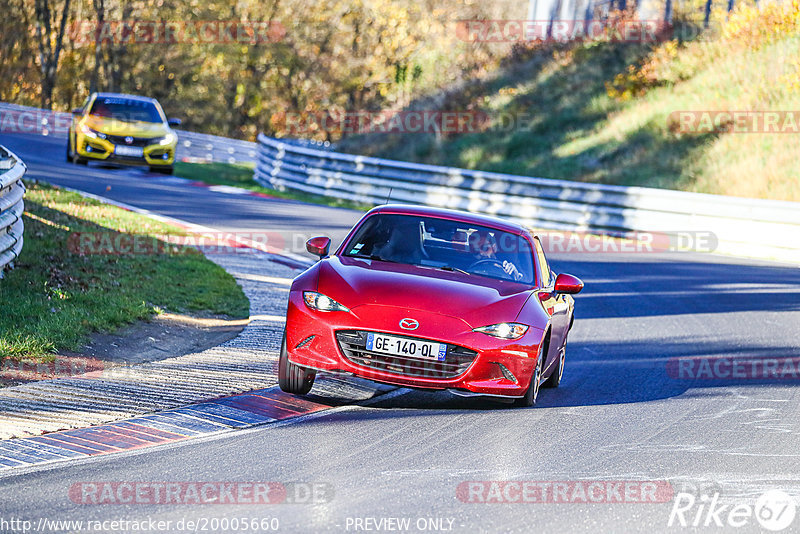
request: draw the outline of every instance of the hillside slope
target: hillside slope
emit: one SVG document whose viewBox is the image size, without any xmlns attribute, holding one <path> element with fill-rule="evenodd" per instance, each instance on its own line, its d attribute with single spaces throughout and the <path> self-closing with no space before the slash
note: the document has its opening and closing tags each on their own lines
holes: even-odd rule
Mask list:
<svg viewBox="0 0 800 534">
<path fill-rule="evenodd" d="M 796 0 L 791 6 L 769 5 L 761 11 L 748 7 L 738 10 L 717 28 L 689 41 L 670 40 L 655 44 L 600 42 L 544 45 L 527 51 L 491 77 L 415 103 L 416 109 L 430 109 L 433 101 L 450 110 L 482 110 L 496 122 L 475 133 L 438 136 L 430 133 L 396 134 L 371 133 L 347 138 L 338 144 L 342 150 L 391 158 L 517 174 L 612 184 L 635 185 L 749 197 L 800 200 L 800 9 Z M 719 128 L 702 128 L 704 119 L 727 119 L 718 113 L 698 115 L 702 112 L 751 112 L 728 132 L 724 121 Z M 765 133 L 760 122 L 765 117 L 752 112 L 777 111 L 778 123 Z M 514 127 L 499 127 L 496 121 L 515 119 Z"/>
</svg>

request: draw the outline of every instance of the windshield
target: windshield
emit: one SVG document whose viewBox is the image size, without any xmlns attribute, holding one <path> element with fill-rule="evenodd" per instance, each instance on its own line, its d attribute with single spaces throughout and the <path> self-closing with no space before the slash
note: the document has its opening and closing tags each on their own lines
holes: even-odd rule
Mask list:
<svg viewBox="0 0 800 534">
<path fill-rule="evenodd" d="M 136 121 L 154 123 L 163 123 L 163 118 L 158 108 L 153 102 L 131 99 L 112 97 L 98 97 L 94 102 L 91 109 L 90 114 L 96 116 L 130 122 Z"/>
<path fill-rule="evenodd" d="M 344 256 L 367 258 L 374 260 L 421 266 L 463 272 L 468 274 L 518 282 L 533 285 L 535 281 L 530 243 L 524 237 L 491 228 L 444 219 L 392 214 L 381 214 L 370 217 L 349 241 L 344 252 Z"/>
</svg>

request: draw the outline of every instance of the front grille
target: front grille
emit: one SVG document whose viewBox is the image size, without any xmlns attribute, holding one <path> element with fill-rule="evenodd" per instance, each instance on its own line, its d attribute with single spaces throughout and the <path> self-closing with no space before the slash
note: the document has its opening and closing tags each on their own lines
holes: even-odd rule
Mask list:
<svg viewBox="0 0 800 534">
<path fill-rule="evenodd" d="M 107 135 L 107 140 L 114 144 L 119 145 L 131 146 L 138 147 L 144 147 L 155 143 L 158 138 L 148 138 L 132 137 L 133 140 L 130 144 L 125 141 L 126 136 Z"/>
<path fill-rule="evenodd" d="M 336 331 L 336 337 L 343 354 L 347 360 L 358 366 L 374 370 L 410 377 L 441 379 L 447 379 L 454 378 L 464 373 L 477 356 L 476 352 L 466 348 L 451 344 L 447 344 L 447 351 L 444 361 L 436 361 L 385 354 L 366 350 L 367 331 Z M 431 341 L 423 339 L 390 334 L 394 336 L 420 341 Z"/>
</svg>

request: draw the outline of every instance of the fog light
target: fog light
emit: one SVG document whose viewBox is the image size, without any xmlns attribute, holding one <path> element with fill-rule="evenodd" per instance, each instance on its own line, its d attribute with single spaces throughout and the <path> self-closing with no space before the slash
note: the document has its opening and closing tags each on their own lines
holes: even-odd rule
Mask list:
<svg viewBox="0 0 800 534">
<path fill-rule="evenodd" d="M 304 347 L 306 345 L 312 341 L 316 336 L 317 335 L 311 335 L 302 341 L 295 347 L 296 349 Z"/>
<path fill-rule="evenodd" d="M 162 159 L 167 160 L 169 156 L 167 153 L 166 153 L 162 155 Z"/>
<path fill-rule="evenodd" d="M 87 145 L 86 148 L 86 152 L 93 152 L 92 147 Z"/>
<path fill-rule="evenodd" d="M 511 371 L 505 366 L 501 363 L 497 362 L 490 362 L 496 364 L 500 368 L 501 372 L 506 379 L 512 381 L 517 385 L 518 381 Z"/>
</svg>

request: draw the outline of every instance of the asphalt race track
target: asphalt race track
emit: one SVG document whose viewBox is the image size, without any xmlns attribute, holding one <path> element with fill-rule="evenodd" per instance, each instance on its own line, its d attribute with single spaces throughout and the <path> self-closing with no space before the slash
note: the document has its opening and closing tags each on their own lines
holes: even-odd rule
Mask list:
<svg viewBox="0 0 800 534">
<path fill-rule="evenodd" d="M 793 510 L 782 505 L 778 519 L 774 492 L 757 502 L 767 490 L 779 490 L 798 499 L 800 492 L 800 272 L 796 267 L 688 253 L 552 255 L 554 271 L 576 274 L 587 286 L 576 298 L 576 324 L 570 336 L 564 382 L 558 390 L 543 390 L 534 409 L 514 409 L 484 400 L 458 398 L 449 394 L 399 390 L 370 405 L 342 407 L 320 415 L 195 441 L 69 463 L 0 478 L 1 519 L 171 521 L 168 531 L 186 531 L 186 521 L 200 521 L 197 531 L 235 531 L 233 519 L 278 519 L 241 531 L 330 532 L 405 531 L 500 532 L 724 532 L 756 532 L 777 524 L 787 532 L 800 531 L 800 516 L 783 526 Z M 1 141 L 29 164 L 28 176 L 98 194 L 161 214 L 224 230 L 270 230 L 285 236 L 332 235 L 336 244 L 360 214 L 351 211 L 209 190 L 141 170 L 65 164 L 63 138 L 4 135 Z M 157 482 L 247 481 L 293 483 L 284 503 L 274 504 L 78 504 L 69 498 L 73 485 L 94 481 Z M 520 487 L 503 481 L 536 481 L 544 498 L 523 499 Z M 736 504 L 751 510 L 734 519 L 728 515 Z M 676 498 L 678 490 L 692 495 L 695 505 Z M 684 515 L 672 513 L 677 504 L 686 505 Z"/>
</svg>

